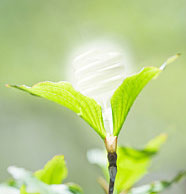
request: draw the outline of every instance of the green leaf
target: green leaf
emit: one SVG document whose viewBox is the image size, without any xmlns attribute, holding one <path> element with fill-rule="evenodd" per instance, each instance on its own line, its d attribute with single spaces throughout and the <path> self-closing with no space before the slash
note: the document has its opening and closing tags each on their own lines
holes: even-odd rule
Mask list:
<svg viewBox="0 0 186 194">
<path fill-rule="evenodd" d="M 157 181 L 151 184 L 145 185 L 131 189 L 128 194 L 157 194 L 163 191 L 171 186 L 175 183 L 179 182 L 182 178 L 186 177 L 186 172 L 182 172 L 178 173 L 171 181 Z"/>
<path fill-rule="evenodd" d="M 29 194 L 26 192 L 26 188 L 24 184 L 20 189 L 20 194 Z"/>
<path fill-rule="evenodd" d="M 146 173 L 150 163 L 153 156 L 156 155 L 160 147 L 165 141 L 167 137 L 167 135 L 166 134 L 162 134 L 149 141 L 147 144 L 144 149 L 141 150 L 128 147 L 118 147 L 117 152 L 118 157 L 117 162 L 117 166 L 118 170 L 116 178 L 115 186 L 118 192 L 122 192 L 121 191 L 130 189 L 142 176 Z M 102 170 L 108 182 L 109 179 L 108 170 L 108 162 L 106 157 L 106 152 L 102 150 L 94 149 L 95 150 L 91 150 L 87 153 L 87 157 L 90 163 L 98 165 Z"/>
<path fill-rule="evenodd" d="M 114 93 L 111 99 L 111 103 L 113 115 L 113 130 L 114 136 L 118 136 L 121 129 L 130 109 L 138 95 L 147 83 L 154 77 L 158 75 L 161 71 L 159 68 L 153 67 L 146 67 L 139 73 L 132 76 L 126 78 L 116 91 Z"/>
<path fill-rule="evenodd" d="M 161 134 L 155 138 L 149 141 L 146 145 L 145 150 L 148 151 L 154 152 L 158 152 L 158 151 L 163 143 L 165 142 L 167 138 L 167 134 L 165 133 L 163 133 Z"/>
<path fill-rule="evenodd" d="M 68 183 L 67 185 L 69 190 L 74 194 L 82 194 L 83 192 L 80 186 L 76 184 L 72 183 Z"/>
<path fill-rule="evenodd" d="M 81 117 L 100 135 L 102 139 L 105 139 L 106 135 L 106 133 L 103 122 L 101 106 L 93 99 L 83 95 L 79 92 L 74 89 L 70 83 L 66 82 L 55 82 L 57 83 L 46 81 L 48 82 L 42 82 L 30 87 L 23 85 L 6 85 L 9 87 L 13 87 L 27 92 L 34 95 L 42 97 L 55 102 L 70 109 L 76 113 Z"/>
<path fill-rule="evenodd" d="M 113 135 L 118 136 L 121 129 L 130 109 L 132 106 L 135 100 L 144 87 L 146 86 L 148 82 L 159 75 L 166 66 L 168 64 L 174 61 L 179 55 L 180 54 L 178 54 L 174 56 L 169 58 L 160 68 L 154 67 L 146 67 L 144 68 L 138 73 L 126 78 L 123 82 L 116 90 L 113 95 L 111 99 L 111 103 L 113 116 Z"/>
<path fill-rule="evenodd" d="M 20 194 L 41 194 L 39 193 L 28 193 L 26 190 L 26 186 L 24 184 L 20 189 Z"/>
<path fill-rule="evenodd" d="M 116 177 L 116 181 L 115 183 L 117 191 L 119 192 L 124 190 L 124 191 L 129 189 L 146 173 L 151 161 L 152 157 L 156 154 L 160 147 L 165 141 L 167 136 L 163 134 L 159 136 L 150 141 L 143 150 L 139 150 L 127 147 L 119 147 L 117 151 L 118 157 L 117 162 L 118 168 L 118 172 Z"/>
<path fill-rule="evenodd" d="M 8 168 L 9 173 L 11 174 L 18 183 L 22 185 L 21 190 L 21 194 L 81 194 L 81 189 L 79 188 L 78 190 L 78 186 L 71 186 L 74 184 L 70 184 L 70 186 L 63 184 L 55 184 L 49 185 L 41 181 L 37 178 L 30 172 L 22 168 L 19 168 L 12 166 Z"/>
<path fill-rule="evenodd" d="M 22 168 L 18 168 L 14 166 L 12 166 L 8 168 L 8 170 L 9 172 L 18 183 L 25 186 L 25 188 L 23 187 L 21 187 L 21 190 L 23 194 L 25 194 L 25 192 L 31 194 L 29 193 L 50 194 L 56 194 L 49 185 L 46 184 L 37 179 L 32 173 Z"/>
<path fill-rule="evenodd" d="M 58 155 L 60 156 L 56 156 L 45 165 L 44 169 L 40 170 L 36 172 L 35 171 L 35 175 L 38 179 L 47 184 L 61 184 L 63 180 L 67 177 L 67 170 L 65 162 L 64 157 L 63 155 Z"/>
</svg>

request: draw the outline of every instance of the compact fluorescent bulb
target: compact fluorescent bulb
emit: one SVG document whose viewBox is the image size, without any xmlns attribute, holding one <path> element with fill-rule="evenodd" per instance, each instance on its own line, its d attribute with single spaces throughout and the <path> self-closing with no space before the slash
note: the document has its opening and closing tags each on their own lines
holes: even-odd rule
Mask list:
<svg viewBox="0 0 186 194">
<path fill-rule="evenodd" d="M 74 72 L 74 76 L 75 88 L 85 95 L 89 97 L 93 98 L 101 105 L 103 114 L 103 118 L 106 130 L 111 134 L 113 130 L 112 123 L 112 112 L 110 103 L 110 99 L 113 93 L 120 84 L 121 84 L 125 77 L 125 73 L 124 58 L 122 54 L 118 52 L 113 49 L 103 48 L 94 48 L 87 51 L 76 57 L 73 62 Z"/>
</svg>

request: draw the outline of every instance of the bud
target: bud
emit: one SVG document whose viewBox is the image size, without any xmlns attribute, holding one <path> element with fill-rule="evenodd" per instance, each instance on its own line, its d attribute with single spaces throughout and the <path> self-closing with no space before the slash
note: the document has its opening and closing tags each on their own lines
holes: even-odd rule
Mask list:
<svg viewBox="0 0 186 194">
<path fill-rule="evenodd" d="M 112 153 L 116 152 L 117 148 L 117 136 L 115 136 L 108 134 L 105 139 L 105 145 L 108 153 Z"/>
</svg>

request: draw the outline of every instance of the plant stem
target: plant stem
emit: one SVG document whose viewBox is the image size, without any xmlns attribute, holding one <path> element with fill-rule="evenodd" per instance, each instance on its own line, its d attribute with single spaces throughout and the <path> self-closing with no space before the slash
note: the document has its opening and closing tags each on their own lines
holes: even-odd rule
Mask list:
<svg viewBox="0 0 186 194">
<path fill-rule="evenodd" d="M 117 172 L 117 153 L 116 155 L 117 147 L 117 136 L 114 136 L 110 134 L 108 134 L 105 139 L 105 144 L 108 155 L 107 154 L 109 165 L 108 169 L 109 171 L 110 178 L 109 187 L 109 192 L 107 193 L 112 194 L 113 194 L 114 188 L 115 179 Z"/>
<path fill-rule="evenodd" d="M 116 152 L 111 153 L 109 152 L 108 151 L 108 155 L 107 155 L 109 163 L 109 167 L 108 168 L 110 177 L 109 188 L 109 194 L 113 194 L 114 188 L 115 179 L 117 172 L 117 166 L 116 164 L 117 160 L 117 156 Z"/>
</svg>

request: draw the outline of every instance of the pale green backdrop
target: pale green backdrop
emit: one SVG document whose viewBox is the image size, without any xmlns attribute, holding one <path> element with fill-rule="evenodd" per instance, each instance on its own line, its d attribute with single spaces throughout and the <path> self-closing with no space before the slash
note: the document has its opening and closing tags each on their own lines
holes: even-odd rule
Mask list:
<svg viewBox="0 0 186 194">
<path fill-rule="evenodd" d="M 154 1 L 150 0 L 60 0 L 0 0 L 0 181 L 6 180 L 9 176 L 5 169 L 11 164 L 33 170 L 43 167 L 44 163 L 56 154 L 64 154 L 66 159 L 69 170 L 68 180 L 78 183 L 84 188 L 85 194 L 102 193 L 96 181 L 101 172 L 96 167 L 89 164 L 86 159 L 86 151 L 95 147 L 102 148 L 103 144 L 101 140 L 87 124 L 70 111 L 51 102 L 42 99 L 36 98 L 17 90 L 5 88 L 6 83 L 31 85 L 40 81 L 58 81 L 68 79 L 67 72 L 71 67 L 68 59 L 72 52 L 81 45 L 98 40 L 106 40 L 116 42 L 125 50 L 132 63 L 135 70 L 139 70 L 142 66 L 153 65 L 161 65 L 166 58 L 178 52 L 182 53 L 180 59 L 166 69 L 156 81 L 152 81 L 138 98 L 128 117 L 119 139 L 119 144 L 140 147 L 153 137 L 163 132 L 168 133 L 169 137 L 167 142 L 156 159 L 155 159 L 148 175 L 142 181 L 143 183 L 162 178 L 171 178 L 178 171 L 186 168 L 186 36 L 186 0 L 158 0 Z M 186 182 L 183 182 L 169 190 L 167 194 L 186 194 Z"/>
</svg>

